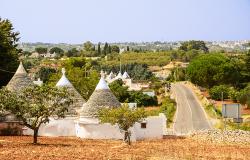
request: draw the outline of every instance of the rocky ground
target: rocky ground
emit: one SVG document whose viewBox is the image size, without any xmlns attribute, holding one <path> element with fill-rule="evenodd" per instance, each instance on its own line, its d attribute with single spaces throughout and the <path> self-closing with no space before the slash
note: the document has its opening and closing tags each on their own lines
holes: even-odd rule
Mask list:
<svg viewBox="0 0 250 160">
<path fill-rule="evenodd" d="M 201 141 L 208 141 L 218 143 L 234 144 L 238 144 L 240 145 L 244 144 L 246 145 L 250 145 L 250 131 L 234 130 L 224 130 L 226 131 L 218 130 L 203 130 L 205 131 L 200 131 L 196 132 L 189 136 L 193 139 L 198 139 Z"/>
<path fill-rule="evenodd" d="M 32 145 L 32 137 L 28 136 L 23 136 L 15 137 L 11 136 L 7 137 L 0 136 L 0 160 L 11 160 L 15 159 L 22 160 L 29 160 L 33 159 L 40 160 L 66 160 L 89 159 L 97 160 L 102 159 L 124 159 L 128 160 L 132 159 L 141 160 L 147 159 L 151 160 L 172 159 L 197 159 L 212 160 L 216 159 L 221 160 L 235 159 L 242 160 L 247 160 L 250 156 L 250 144 L 241 145 L 232 143 L 233 144 L 227 144 L 208 141 L 204 141 L 194 138 L 186 137 L 166 136 L 165 139 L 155 140 L 148 140 L 138 141 L 129 146 L 118 140 L 86 140 L 74 137 L 56 137 L 58 138 L 39 137 L 39 145 Z"/>
</svg>

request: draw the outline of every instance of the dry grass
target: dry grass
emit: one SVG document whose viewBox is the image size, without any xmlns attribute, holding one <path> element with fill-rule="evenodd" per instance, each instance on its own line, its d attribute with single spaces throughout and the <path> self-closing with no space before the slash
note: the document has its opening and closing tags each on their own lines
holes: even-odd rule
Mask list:
<svg viewBox="0 0 250 160">
<path fill-rule="evenodd" d="M 37 159 L 37 160 L 44 159 L 64 160 L 89 159 L 96 159 L 94 160 L 103 159 L 150 159 L 154 160 L 165 159 L 243 159 L 248 159 L 250 156 L 250 144 L 241 146 L 237 145 L 216 144 L 200 142 L 196 140 L 192 140 L 188 138 L 183 138 L 169 137 L 165 139 L 157 140 L 152 140 L 138 141 L 132 144 L 132 146 L 128 146 L 121 141 L 109 140 L 85 140 L 77 138 L 57 138 L 39 137 L 39 142 L 42 144 L 36 145 L 31 144 L 32 137 L 26 136 L 19 137 L 0 137 L 0 160 L 9 160 L 16 159 L 20 160 Z"/>
</svg>

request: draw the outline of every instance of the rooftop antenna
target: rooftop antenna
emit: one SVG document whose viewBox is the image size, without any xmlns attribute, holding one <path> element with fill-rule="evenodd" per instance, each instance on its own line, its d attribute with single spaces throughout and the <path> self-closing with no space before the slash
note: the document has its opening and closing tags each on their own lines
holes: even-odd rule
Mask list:
<svg viewBox="0 0 250 160">
<path fill-rule="evenodd" d="M 103 70 L 101 70 L 101 74 L 100 72 L 101 78 L 105 78 L 105 74 Z"/>
<path fill-rule="evenodd" d="M 64 76 L 66 72 L 65 68 L 62 68 L 62 73 Z"/>
</svg>

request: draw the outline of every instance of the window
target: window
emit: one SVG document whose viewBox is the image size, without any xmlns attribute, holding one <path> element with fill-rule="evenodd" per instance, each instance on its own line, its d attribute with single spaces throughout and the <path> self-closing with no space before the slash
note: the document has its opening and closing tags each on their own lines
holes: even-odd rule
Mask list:
<svg viewBox="0 0 250 160">
<path fill-rule="evenodd" d="M 142 122 L 141 124 L 141 128 L 146 128 L 147 123 L 146 122 Z"/>
</svg>

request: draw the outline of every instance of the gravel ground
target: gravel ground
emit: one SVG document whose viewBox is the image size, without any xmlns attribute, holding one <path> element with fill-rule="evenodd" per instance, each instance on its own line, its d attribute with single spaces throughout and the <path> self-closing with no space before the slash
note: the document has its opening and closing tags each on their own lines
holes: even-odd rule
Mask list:
<svg viewBox="0 0 250 160">
<path fill-rule="evenodd" d="M 228 130 L 224 131 L 218 130 L 205 130 L 203 131 L 199 131 L 195 133 L 193 133 L 190 137 L 193 139 L 198 139 L 202 141 L 209 141 L 219 143 L 234 144 L 238 144 L 243 145 L 241 144 L 250 145 L 250 133 L 249 131 L 235 130 L 236 131 Z"/>
<path fill-rule="evenodd" d="M 148 140 L 138 141 L 129 146 L 118 140 L 85 140 L 73 137 L 69 138 L 61 137 L 57 138 L 39 137 L 39 145 L 32 145 L 32 137 L 28 136 L 23 136 L 15 137 L 11 136 L 9 137 L 0 137 L 0 160 L 11 160 L 15 159 L 22 160 L 29 160 L 33 159 L 40 160 L 47 160 L 51 159 L 56 160 L 66 160 L 89 159 L 97 160 L 102 159 L 148 159 L 152 160 L 167 159 L 201 159 L 212 160 L 216 159 L 220 160 L 227 159 L 237 159 L 242 160 L 250 158 L 250 145 L 224 144 L 207 141 L 207 142 L 187 137 L 166 136 L 165 139 L 155 140 Z"/>
</svg>

